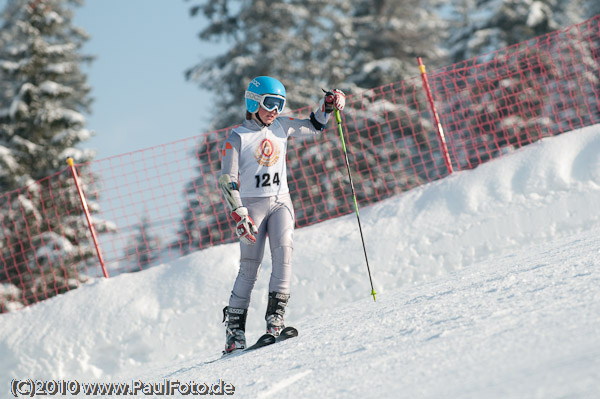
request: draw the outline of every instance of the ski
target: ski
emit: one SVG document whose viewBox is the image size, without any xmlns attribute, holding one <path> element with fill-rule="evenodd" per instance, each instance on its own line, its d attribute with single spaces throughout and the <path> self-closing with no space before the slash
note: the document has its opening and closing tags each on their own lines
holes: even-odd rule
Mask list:
<svg viewBox="0 0 600 399">
<path fill-rule="evenodd" d="M 211 363 L 218 360 L 227 358 L 236 357 L 246 352 L 258 349 L 259 348 L 270 345 L 276 342 L 278 340 L 272 335 L 265 332 L 256 342 L 256 343 L 244 349 L 240 349 L 229 352 L 224 351 L 221 357 L 212 361 L 206 363 Z"/>
<path fill-rule="evenodd" d="M 279 336 L 277 337 L 276 342 L 280 342 L 286 340 L 290 338 L 293 338 L 298 336 L 298 331 L 296 328 L 292 327 L 285 327 L 281 332 Z"/>
<path fill-rule="evenodd" d="M 287 327 L 283 329 L 278 337 L 273 336 L 272 334 L 266 333 L 261 336 L 256 342 L 256 343 L 244 349 L 240 349 L 229 352 L 224 352 L 220 358 L 205 362 L 203 364 L 208 364 L 213 363 L 219 360 L 236 357 L 246 352 L 251 351 L 283 341 L 288 339 L 293 338 L 298 336 L 298 330 L 293 327 Z"/>
<path fill-rule="evenodd" d="M 283 341 L 288 339 L 293 338 L 298 336 L 298 330 L 293 327 L 285 327 L 280 333 L 278 337 L 273 336 L 272 334 L 266 333 L 261 336 L 254 345 L 253 345 L 241 351 L 243 352 L 250 351 L 270 345 L 274 344 L 274 343 Z"/>
<path fill-rule="evenodd" d="M 243 352 L 250 351 L 266 346 L 270 345 L 276 342 L 276 337 L 270 334 L 266 333 L 259 338 L 255 344 L 249 347 L 244 349 Z"/>
<path fill-rule="evenodd" d="M 288 339 L 293 338 L 298 336 L 298 330 L 293 327 L 285 327 L 280 333 L 278 337 L 273 336 L 272 334 L 266 333 L 259 338 L 255 344 L 243 350 L 243 352 L 250 351 L 270 345 L 274 344 L 274 343 L 283 341 Z"/>
</svg>

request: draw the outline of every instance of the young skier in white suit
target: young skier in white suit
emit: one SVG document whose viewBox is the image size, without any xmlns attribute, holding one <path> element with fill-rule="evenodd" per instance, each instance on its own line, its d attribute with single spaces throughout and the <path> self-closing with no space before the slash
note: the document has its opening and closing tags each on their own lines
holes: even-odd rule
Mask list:
<svg viewBox="0 0 600 399">
<path fill-rule="evenodd" d="M 277 337 L 284 327 L 284 315 L 290 294 L 294 223 L 294 211 L 287 183 L 286 162 L 287 139 L 291 136 L 297 137 L 320 134 L 334 109 L 343 110 L 345 103 L 345 94 L 337 88 L 326 93 L 318 108 L 306 119 L 279 117 L 286 104 L 286 92 L 282 83 L 272 77 L 260 76 L 251 81 L 245 94 L 246 118 L 242 124 L 232 130 L 223 146 L 219 184 L 236 224 L 236 234 L 240 240 L 240 268 L 229 299 L 229 304 L 224 309 L 224 320 L 226 324 L 225 353 L 246 348 L 245 327 L 249 303 L 262 261 L 266 240 L 268 235 L 272 259 L 272 272 L 270 277 L 268 304 L 265 317 L 267 333 Z"/>
</svg>

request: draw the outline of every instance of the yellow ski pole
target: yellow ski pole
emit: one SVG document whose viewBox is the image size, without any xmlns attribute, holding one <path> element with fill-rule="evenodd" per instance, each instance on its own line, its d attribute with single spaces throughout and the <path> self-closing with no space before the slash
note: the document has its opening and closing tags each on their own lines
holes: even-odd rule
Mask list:
<svg viewBox="0 0 600 399">
<path fill-rule="evenodd" d="M 376 293 L 374 289 L 367 254 L 363 233 L 360 220 L 358 205 L 355 193 L 347 152 L 344 138 L 341 115 L 339 110 L 335 109 L 334 112 L 336 122 L 338 126 L 339 133 L 341 141 L 350 182 L 352 192 L 354 205 L 358 223 L 365 259 L 368 273 L 371 287 L 371 294 L 373 297 L 374 301 L 376 301 Z"/>
</svg>

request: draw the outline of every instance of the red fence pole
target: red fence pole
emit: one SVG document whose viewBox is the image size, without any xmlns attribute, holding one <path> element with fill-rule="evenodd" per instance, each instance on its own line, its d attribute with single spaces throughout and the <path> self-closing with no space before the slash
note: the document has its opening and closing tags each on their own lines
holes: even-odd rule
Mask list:
<svg viewBox="0 0 600 399">
<path fill-rule="evenodd" d="M 419 68 L 423 82 L 423 87 L 427 95 L 428 100 L 431 108 L 438 137 L 439 138 L 446 165 L 450 174 L 454 173 L 453 172 L 451 161 L 447 147 L 444 132 L 434 103 L 433 98 L 425 71 L 425 66 L 422 62 L 421 57 L 417 57 Z"/>
<path fill-rule="evenodd" d="M 105 278 L 109 278 L 108 272 L 107 272 L 101 252 L 100 247 L 98 243 L 97 236 L 94 229 L 86 199 L 80 184 L 77 173 L 74 163 L 73 158 L 68 158 L 67 162 L 71 170 L 74 181 L 78 192 L 88 225 L 95 247 L 98 258 Z"/>
</svg>

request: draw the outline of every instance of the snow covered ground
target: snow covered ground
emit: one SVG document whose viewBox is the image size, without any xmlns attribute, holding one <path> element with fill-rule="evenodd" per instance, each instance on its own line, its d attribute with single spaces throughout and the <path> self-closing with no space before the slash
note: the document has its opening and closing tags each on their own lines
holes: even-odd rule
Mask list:
<svg viewBox="0 0 600 399">
<path fill-rule="evenodd" d="M 235 397 L 262 398 L 272 397 L 521 398 L 600 398 L 600 153 L 600 125 L 542 141 L 470 171 L 459 173 L 360 211 L 378 302 L 372 299 L 354 214 L 296 231 L 293 288 L 287 320 L 301 331 L 298 338 L 233 358 L 206 363 L 219 357 L 225 339 L 221 316 L 237 271 L 238 245 L 218 246 L 146 271 L 93 282 L 80 289 L 14 313 L 0 315 L 0 397 L 7 397 L 12 378 L 129 382 L 191 381 L 212 384 L 220 379 L 235 386 Z M 249 313 L 247 336 L 253 342 L 263 331 L 270 261 L 265 261 Z"/>
</svg>

